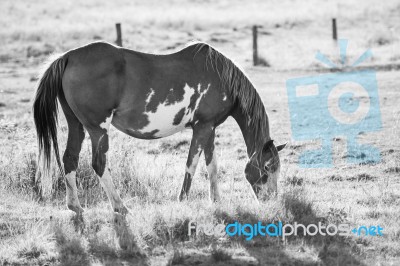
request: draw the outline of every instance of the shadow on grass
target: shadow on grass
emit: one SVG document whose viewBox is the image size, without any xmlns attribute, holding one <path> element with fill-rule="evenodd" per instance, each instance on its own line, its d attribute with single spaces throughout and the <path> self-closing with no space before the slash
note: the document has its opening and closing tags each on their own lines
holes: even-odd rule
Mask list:
<svg viewBox="0 0 400 266">
<path fill-rule="evenodd" d="M 204 266 L 208 265 L 229 266 L 259 265 L 257 261 L 253 258 L 248 257 L 246 258 L 234 258 L 231 252 L 225 250 L 220 248 L 216 248 L 211 251 L 211 254 L 205 252 L 189 250 L 184 251 L 179 249 L 175 249 L 173 254 L 168 261 L 167 265 L 179 265 L 183 266 L 196 265 Z"/>
<path fill-rule="evenodd" d="M 94 263 L 104 265 L 148 265 L 147 258 L 137 245 L 133 234 L 128 225 L 125 217 L 115 212 L 112 221 L 112 227 L 98 224 L 92 224 L 86 225 L 83 218 L 75 215 L 71 220 L 73 226 L 69 227 L 65 224 L 54 222 L 53 227 L 58 253 L 59 265 L 91 265 Z"/>
<path fill-rule="evenodd" d="M 74 234 L 70 234 L 69 232 L 64 231 L 60 225 L 56 225 L 54 228 L 55 238 L 59 255 L 58 257 L 61 265 L 90 265 L 90 258 L 83 244 L 81 239 L 78 235 Z"/>
<path fill-rule="evenodd" d="M 246 241 L 244 236 L 236 237 L 231 237 L 230 240 L 241 244 L 247 251 L 252 256 L 257 259 L 260 265 L 360 265 L 364 265 L 360 259 L 360 251 L 354 240 L 350 237 L 336 235 L 332 236 L 326 235 L 304 236 L 303 230 L 298 230 L 298 236 L 289 236 L 283 241 L 281 237 L 257 236 L 250 241 Z M 326 217 L 318 217 L 313 209 L 311 204 L 307 202 L 302 198 L 292 193 L 284 194 L 282 199 L 283 215 L 286 220 L 281 222 L 293 224 L 295 222 L 306 225 L 322 223 L 322 225 L 344 223 L 343 217 L 339 215 L 331 215 L 331 213 Z M 242 224 L 257 224 L 260 220 L 256 215 L 245 210 L 239 209 L 234 217 L 224 212 L 217 212 L 215 215 L 217 219 L 223 220 L 227 223 L 238 221 Z M 278 224 L 278 219 L 274 218 L 268 221 L 262 221 L 263 224 L 270 223 Z M 311 254 L 307 254 L 306 250 L 309 250 Z"/>
<path fill-rule="evenodd" d="M 149 265 L 147 257 L 137 245 L 134 235 L 129 227 L 125 216 L 115 213 L 114 212 L 112 222 L 112 229 L 110 228 L 110 233 L 115 237 L 108 237 L 105 235 L 93 233 L 89 239 L 90 253 L 94 256 L 95 260 L 99 262 L 103 265 Z"/>
</svg>

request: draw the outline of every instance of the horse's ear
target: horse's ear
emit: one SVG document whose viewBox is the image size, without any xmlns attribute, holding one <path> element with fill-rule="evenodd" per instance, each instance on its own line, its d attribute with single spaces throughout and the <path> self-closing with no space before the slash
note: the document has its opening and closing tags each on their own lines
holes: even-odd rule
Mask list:
<svg viewBox="0 0 400 266">
<path fill-rule="evenodd" d="M 273 144 L 273 140 L 271 140 L 273 139 L 269 140 L 265 143 L 263 147 L 263 151 L 265 152 L 269 151 L 269 149 Z"/>
<path fill-rule="evenodd" d="M 278 151 L 279 152 L 286 147 L 287 143 L 287 142 L 284 144 L 279 145 L 276 147 Z"/>
</svg>

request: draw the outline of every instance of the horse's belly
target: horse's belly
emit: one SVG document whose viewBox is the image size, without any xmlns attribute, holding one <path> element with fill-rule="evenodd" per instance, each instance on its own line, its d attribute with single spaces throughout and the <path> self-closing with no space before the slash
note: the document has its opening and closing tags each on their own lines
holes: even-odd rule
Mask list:
<svg viewBox="0 0 400 266">
<path fill-rule="evenodd" d="M 160 138 L 164 137 L 169 136 L 185 129 L 185 128 L 192 119 L 193 118 L 190 114 L 180 117 L 179 111 L 178 113 L 170 112 L 172 113 L 158 112 L 148 117 L 149 119 L 149 123 L 146 127 L 142 129 L 137 131 L 143 135 L 142 137 L 148 136 L 152 136 L 155 138 Z"/>
</svg>

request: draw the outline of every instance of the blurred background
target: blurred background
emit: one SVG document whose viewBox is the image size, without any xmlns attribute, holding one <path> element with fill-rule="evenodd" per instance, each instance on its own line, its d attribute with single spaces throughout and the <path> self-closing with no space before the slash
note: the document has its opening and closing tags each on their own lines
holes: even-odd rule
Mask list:
<svg viewBox="0 0 400 266">
<path fill-rule="evenodd" d="M 154 53 L 168 53 L 183 47 L 186 42 L 195 39 L 207 42 L 226 52 L 242 65 L 252 60 L 252 42 L 251 27 L 259 24 L 259 53 L 271 68 L 279 69 L 307 68 L 315 64 L 314 55 L 317 50 L 321 50 L 334 60 L 338 58 L 332 39 L 332 18 L 336 18 L 338 38 L 349 39 L 350 62 L 367 48 L 373 48 L 374 54 L 373 64 L 395 63 L 400 61 L 399 38 L 400 3 L 394 0 L 384 1 L 371 0 L 361 1 L 324 1 L 312 0 L 308 1 L 282 0 L 256 1 L 199 1 L 195 0 L 139 1 L 124 0 L 114 1 L 77 0 L 57 1 L 45 0 L 36 2 L 24 1 L 9 1 L 3 0 L 0 4 L 2 14 L 0 20 L 0 59 L 2 63 L 18 60 L 34 59 L 54 51 L 64 51 L 97 40 L 114 42 L 116 38 L 115 23 L 122 23 L 123 46 L 140 51 Z"/>
</svg>

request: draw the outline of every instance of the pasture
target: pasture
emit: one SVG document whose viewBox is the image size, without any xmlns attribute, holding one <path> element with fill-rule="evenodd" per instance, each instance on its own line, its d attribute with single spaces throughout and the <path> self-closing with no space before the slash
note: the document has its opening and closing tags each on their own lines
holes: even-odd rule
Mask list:
<svg viewBox="0 0 400 266">
<path fill-rule="evenodd" d="M 244 2 L 236 1 L 100 1 L 66 1 L 57 3 L 47 0 L 37 3 L 20 1 L 1 1 L 0 32 L 0 265 L 296 265 L 400 265 L 400 107 L 399 103 L 400 71 L 400 5 L 395 1 L 341 1 L 329 3 L 313 0 L 308 2 L 281 0 Z M 147 141 L 132 138 L 111 127 L 109 165 L 114 183 L 131 213 L 125 219 L 112 213 L 105 195 L 92 169 L 90 140 L 86 137 L 80 157 L 78 172 L 79 199 L 84 209 L 83 222 L 78 221 L 65 205 L 65 187 L 54 165 L 51 178 L 42 179 L 43 199 L 39 201 L 34 178 L 37 167 L 37 145 L 31 107 L 37 79 L 41 66 L 49 53 L 66 51 L 96 40 L 115 41 L 115 22 L 122 22 L 123 43 L 125 47 L 144 52 L 168 53 L 180 50 L 189 40 L 198 39 L 209 43 L 239 64 L 258 90 L 269 116 L 272 138 L 279 144 L 289 142 L 281 154 L 281 176 L 278 183 L 278 196 L 264 199 L 258 206 L 251 197 L 251 188 L 244 176 L 244 168 L 248 159 L 245 144 L 238 125 L 231 117 L 217 129 L 216 144 L 222 202 L 212 205 L 208 199 L 209 183 L 203 155 L 197 169 L 188 201 L 176 201 L 183 179 L 191 135 L 190 129 L 163 139 Z M 292 141 L 286 86 L 286 79 L 303 76 L 320 75 L 330 71 L 313 57 L 319 51 L 339 63 L 339 50 L 331 36 L 331 17 L 338 18 L 338 37 L 349 39 L 348 60 L 352 63 L 369 47 L 374 57 L 361 64 L 376 69 L 382 125 L 382 131 L 360 134 L 360 142 L 373 145 L 381 151 L 381 162 L 377 164 L 347 164 L 346 136 L 337 136 L 333 141 L 334 168 L 306 169 L 298 167 L 298 157 L 302 151 L 319 146 L 319 141 Z M 348 223 L 354 226 L 379 225 L 384 228 L 384 236 L 293 236 L 286 238 L 256 237 L 250 242 L 241 237 L 188 236 L 188 224 L 190 220 L 216 223 L 238 221 L 242 223 L 276 222 L 312 224 Z M 253 24 L 263 25 L 259 30 L 259 53 L 268 66 L 252 67 L 251 28 Z M 60 149 L 64 151 L 67 135 L 67 125 L 61 111 L 58 135 Z"/>
</svg>

